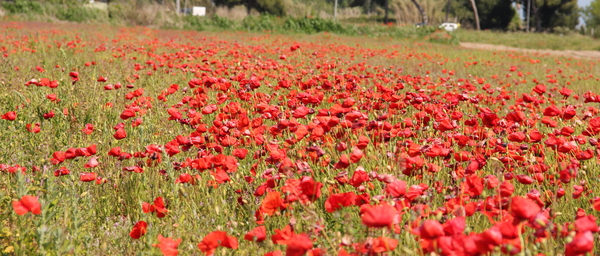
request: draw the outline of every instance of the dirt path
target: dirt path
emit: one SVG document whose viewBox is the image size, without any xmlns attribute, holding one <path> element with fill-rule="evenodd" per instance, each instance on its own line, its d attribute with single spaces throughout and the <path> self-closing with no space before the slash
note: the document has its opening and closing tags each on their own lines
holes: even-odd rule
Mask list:
<svg viewBox="0 0 600 256">
<path fill-rule="evenodd" d="M 499 45 L 476 43 L 461 42 L 460 45 L 461 47 L 473 49 L 480 49 L 502 51 L 508 51 L 523 52 L 543 54 L 554 55 L 568 57 L 582 58 L 595 59 L 600 59 L 600 51 L 586 51 L 564 50 L 550 50 L 530 49 L 518 48 Z"/>
</svg>

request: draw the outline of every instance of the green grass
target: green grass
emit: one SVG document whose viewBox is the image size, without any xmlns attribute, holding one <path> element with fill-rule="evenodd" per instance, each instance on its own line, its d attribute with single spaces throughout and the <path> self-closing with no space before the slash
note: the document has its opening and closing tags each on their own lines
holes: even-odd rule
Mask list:
<svg viewBox="0 0 600 256">
<path fill-rule="evenodd" d="M 489 44 L 502 45 L 512 47 L 530 49 L 570 50 L 591 50 L 595 51 L 600 50 L 600 40 L 588 36 L 584 36 L 574 32 L 562 35 L 558 34 L 538 33 L 514 32 L 484 31 L 479 31 L 459 29 L 454 33 L 460 42 L 484 43 Z"/>
</svg>

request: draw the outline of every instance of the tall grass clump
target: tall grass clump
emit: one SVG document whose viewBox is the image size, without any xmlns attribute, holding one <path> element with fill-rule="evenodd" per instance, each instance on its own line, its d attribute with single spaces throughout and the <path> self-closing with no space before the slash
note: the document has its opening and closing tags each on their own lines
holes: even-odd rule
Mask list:
<svg viewBox="0 0 600 256">
<path fill-rule="evenodd" d="M 97 8 L 89 7 L 82 5 L 74 5 L 76 6 L 61 7 L 57 8 L 56 17 L 60 20 L 76 22 L 83 23 L 81 22 L 100 21 L 107 21 L 107 11 Z"/>
<path fill-rule="evenodd" d="M 283 29 L 290 31 L 301 32 L 309 34 L 321 32 L 329 32 L 336 33 L 345 34 L 346 31 L 342 25 L 330 19 L 314 18 L 310 18 L 306 17 L 298 18 L 288 17 L 284 23 Z"/>
<path fill-rule="evenodd" d="M 265 31 L 274 31 L 278 29 L 281 25 L 280 18 L 269 15 L 261 15 L 259 16 L 248 16 L 241 22 L 241 26 L 243 30 L 250 31 L 260 32 Z"/>
</svg>

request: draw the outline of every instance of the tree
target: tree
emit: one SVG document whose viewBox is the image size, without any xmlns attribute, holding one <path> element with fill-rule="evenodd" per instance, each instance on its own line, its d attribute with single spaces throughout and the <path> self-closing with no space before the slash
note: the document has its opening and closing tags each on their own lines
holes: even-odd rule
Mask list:
<svg viewBox="0 0 600 256">
<path fill-rule="evenodd" d="M 477 0 L 477 4 L 476 7 L 479 19 L 480 29 L 498 29 L 503 30 L 507 28 L 516 12 L 512 6 L 512 0 Z M 451 9 L 455 17 L 457 17 L 460 23 L 471 24 L 476 28 L 477 21 L 475 18 L 474 8 L 473 3 L 469 0 L 455 0 L 450 3 Z"/>
<path fill-rule="evenodd" d="M 283 0 L 214 0 L 214 3 L 219 6 L 225 6 L 230 8 L 234 6 L 240 5 L 244 5 L 247 9 L 247 13 L 249 14 L 253 8 L 262 13 L 266 13 L 276 15 L 281 15 L 281 16 L 285 15 L 285 5 Z"/>
<path fill-rule="evenodd" d="M 422 18 L 422 23 L 427 24 L 429 23 L 429 20 L 427 15 L 425 11 L 421 5 L 416 1 L 418 0 L 411 0 L 420 13 Z"/>
<path fill-rule="evenodd" d="M 585 8 L 582 12 L 583 16 L 583 18 L 587 27 L 595 27 L 600 26 L 600 0 L 595 0 L 590 3 L 590 5 Z"/>
<path fill-rule="evenodd" d="M 577 5 L 577 0 L 531 0 L 531 14 L 535 22 L 536 32 L 542 32 L 547 30 L 551 30 L 556 27 L 562 27 L 573 28 L 577 25 L 579 16 L 579 9 Z M 529 1 L 524 1 L 525 10 L 527 9 L 527 5 Z"/>
<path fill-rule="evenodd" d="M 474 14 L 475 21 L 476 27 L 478 31 L 481 30 L 480 24 L 479 17 L 475 0 L 470 0 Z"/>
</svg>

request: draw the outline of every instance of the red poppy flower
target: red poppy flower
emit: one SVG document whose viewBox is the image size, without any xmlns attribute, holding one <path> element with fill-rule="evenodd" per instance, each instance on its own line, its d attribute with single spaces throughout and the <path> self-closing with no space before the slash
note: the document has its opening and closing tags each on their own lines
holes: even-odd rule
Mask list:
<svg viewBox="0 0 600 256">
<path fill-rule="evenodd" d="M 342 156 L 341 154 L 340 160 L 333 166 L 337 169 L 343 169 L 347 168 L 350 164 L 350 163 L 348 159 L 347 155 L 343 154 Z"/>
<path fill-rule="evenodd" d="M 15 111 L 10 111 L 8 112 L 7 112 L 1 116 L 1 119 L 12 121 L 14 121 L 16 119 L 17 115 Z"/>
<path fill-rule="evenodd" d="M 69 170 L 65 167 L 64 166 L 54 171 L 54 176 L 58 177 L 61 176 L 70 174 L 70 170 Z"/>
<path fill-rule="evenodd" d="M 157 244 L 153 244 L 153 247 L 158 247 L 160 250 L 163 256 L 177 256 L 178 252 L 177 248 L 181 242 L 183 240 L 181 239 L 174 240 L 171 238 L 163 237 L 163 236 L 159 234 L 158 237 L 159 243 Z"/>
<path fill-rule="evenodd" d="M 126 131 L 122 128 L 121 128 L 117 130 L 113 136 L 115 139 L 119 140 L 123 139 L 127 137 Z"/>
<path fill-rule="evenodd" d="M 58 99 L 58 98 L 56 94 L 50 94 L 46 95 L 46 98 L 50 100 L 52 102 L 59 102 L 62 100 Z"/>
<path fill-rule="evenodd" d="M 330 213 L 334 212 L 343 207 L 347 207 L 352 205 L 356 205 L 357 197 L 356 193 L 350 192 L 346 192 L 348 193 L 334 194 L 330 195 L 328 199 L 325 202 L 325 207 L 326 211 Z"/>
<path fill-rule="evenodd" d="M 282 255 L 281 251 L 277 250 L 276 251 L 265 253 L 264 256 L 282 256 Z"/>
<path fill-rule="evenodd" d="M 271 240 L 276 244 L 286 244 L 288 240 L 290 240 L 294 235 L 293 229 L 290 225 L 286 225 L 283 230 L 275 229 L 275 234 L 271 236 Z"/>
<path fill-rule="evenodd" d="M 80 180 L 84 182 L 90 182 L 95 180 L 97 176 L 97 174 L 93 172 L 88 172 L 90 173 L 84 172 L 82 173 L 80 173 Z"/>
<path fill-rule="evenodd" d="M 511 198 L 510 211 L 511 215 L 517 219 L 522 220 L 530 220 L 534 218 L 541 210 L 540 206 L 531 200 L 529 199 L 518 196 Z"/>
<path fill-rule="evenodd" d="M 142 118 L 137 118 L 133 120 L 131 124 L 132 127 L 136 127 L 142 124 L 143 120 Z"/>
<path fill-rule="evenodd" d="M 260 208 L 261 212 L 271 216 L 276 212 L 279 210 L 281 210 L 285 209 L 285 205 L 280 193 L 275 191 L 267 194 L 265 198 L 263 200 Z"/>
<path fill-rule="evenodd" d="M 128 119 L 136 116 L 136 114 L 135 110 L 127 108 L 120 114 L 120 118 L 124 120 L 126 120 Z"/>
<path fill-rule="evenodd" d="M 320 182 L 315 182 L 312 178 L 306 177 L 301 180 L 300 187 L 302 192 L 302 196 L 306 198 L 307 198 L 307 200 L 312 202 L 313 201 L 317 200 L 321 195 L 321 188 L 324 185 Z"/>
<path fill-rule="evenodd" d="M 167 210 L 162 197 L 158 197 L 154 200 L 154 204 L 150 204 L 145 202 L 142 203 L 142 209 L 144 213 L 147 213 L 156 212 L 157 217 L 161 218 L 165 217 L 168 210 Z"/>
<path fill-rule="evenodd" d="M 135 224 L 130 233 L 130 237 L 134 239 L 138 239 L 143 236 L 147 233 L 147 228 L 148 224 L 144 221 L 140 221 Z"/>
<path fill-rule="evenodd" d="M 29 132 L 34 133 L 39 133 L 41 131 L 41 127 L 40 123 L 35 123 L 32 127 L 32 124 L 26 124 L 26 128 Z"/>
<path fill-rule="evenodd" d="M 261 242 L 265 240 L 266 238 L 266 227 L 264 226 L 259 226 L 257 227 L 245 234 L 244 239 L 245 240 L 250 241 Z"/>
<path fill-rule="evenodd" d="M 198 244 L 198 248 L 207 255 L 213 255 L 219 246 L 234 249 L 238 249 L 238 242 L 235 237 L 227 236 L 227 233 L 223 231 L 214 231 L 205 236 L 202 241 Z"/>
<path fill-rule="evenodd" d="M 363 167 L 358 167 L 353 174 L 353 175 L 349 182 L 352 186 L 357 187 L 359 187 L 363 183 L 369 181 L 370 179 Z"/>
<path fill-rule="evenodd" d="M 578 232 L 570 243 L 566 244 L 565 249 L 565 256 L 582 256 L 592 252 L 594 245 L 594 237 L 591 231 L 587 231 L 585 232 Z"/>
<path fill-rule="evenodd" d="M 170 115 L 169 120 L 178 120 L 182 118 L 182 114 L 180 113 L 178 109 L 174 108 L 170 108 L 168 109 L 167 110 L 168 114 Z"/>
<path fill-rule="evenodd" d="M 286 255 L 287 256 L 299 256 L 304 255 L 307 251 L 311 249 L 313 245 L 312 240 L 305 234 L 296 234 L 287 242 Z"/>
<path fill-rule="evenodd" d="M 41 214 L 41 205 L 38 201 L 38 198 L 34 196 L 25 195 L 18 201 L 13 201 L 12 203 L 13 209 L 17 215 L 24 215 L 29 212 L 33 214 L 37 215 Z"/>
<path fill-rule="evenodd" d="M 96 156 L 94 156 L 90 158 L 88 162 L 84 165 L 84 168 L 92 168 L 97 167 L 99 163 L 98 163 L 97 159 L 98 157 Z"/>
<path fill-rule="evenodd" d="M 395 250 L 398 244 L 398 241 L 394 239 L 390 238 L 383 237 L 379 237 L 372 240 L 371 241 L 371 245 L 370 252 L 379 254 L 382 253 Z"/>
<path fill-rule="evenodd" d="M 466 220 L 464 216 L 460 216 L 462 217 L 457 217 L 453 219 L 446 221 L 447 222 L 443 224 L 443 229 L 446 235 L 449 236 L 458 235 L 463 233 L 466 226 Z"/>
<path fill-rule="evenodd" d="M 600 211 L 600 197 L 595 197 L 593 200 L 592 204 L 594 209 L 597 211 Z"/>
<path fill-rule="evenodd" d="M 247 155 L 248 151 L 247 149 L 240 148 L 233 150 L 233 156 L 237 157 L 239 159 L 245 159 L 246 155 Z"/>
<path fill-rule="evenodd" d="M 511 182 L 509 181 L 505 181 L 501 183 L 500 188 L 500 193 L 501 197 L 511 197 L 515 189 Z"/>
<path fill-rule="evenodd" d="M 365 210 L 361 217 L 362 219 L 362 223 L 368 227 L 373 227 L 377 228 L 386 227 L 390 227 L 394 224 L 398 222 L 400 216 L 398 212 L 395 208 L 385 203 L 379 205 L 371 207 Z"/>
<path fill-rule="evenodd" d="M 54 117 L 55 116 L 55 112 L 53 110 L 47 113 L 43 114 L 43 118 L 46 119 L 50 119 Z"/>
<path fill-rule="evenodd" d="M 175 183 L 186 183 L 195 184 L 195 179 L 191 174 L 187 173 L 182 173 L 175 181 Z"/>
<path fill-rule="evenodd" d="M 404 196 L 406 192 L 407 185 L 405 181 L 401 180 L 396 180 L 386 185 L 385 192 L 391 196 L 396 198 Z"/>
<path fill-rule="evenodd" d="M 441 236 L 445 235 L 444 228 L 442 224 L 435 220 L 425 220 L 422 224 L 422 225 L 417 228 L 413 229 L 412 233 L 419 236 L 424 239 L 434 239 L 440 236 Z"/>
<path fill-rule="evenodd" d="M 81 131 L 86 134 L 89 135 L 93 132 L 94 128 L 92 124 L 87 123 L 86 125 L 85 123 L 85 126 Z"/>
<path fill-rule="evenodd" d="M 597 224 L 596 217 L 595 217 L 591 215 L 586 215 L 588 216 L 578 218 L 575 222 L 575 225 L 577 232 L 583 232 L 590 231 L 594 233 L 599 232 L 600 230 Z"/>
<path fill-rule="evenodd" d="M 71 78 L 73 82 L 75 82 L 79 80 L 79 73 L 77 72 L 70 72 L 69 75 Z"/>
<path fill-rule="evenodd" d="M 363 151 L 355 147 L 350 155 L 350 162 L 355 163 L 357 163 L 364 155 Z"/>
</svg>

